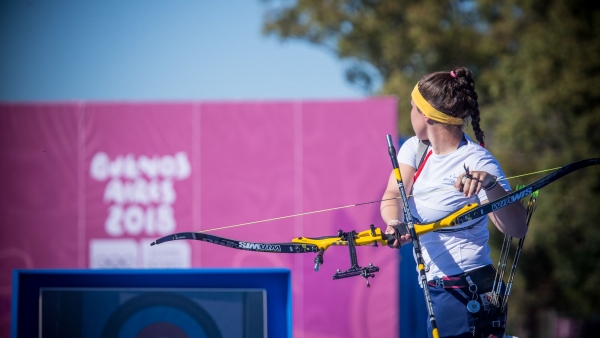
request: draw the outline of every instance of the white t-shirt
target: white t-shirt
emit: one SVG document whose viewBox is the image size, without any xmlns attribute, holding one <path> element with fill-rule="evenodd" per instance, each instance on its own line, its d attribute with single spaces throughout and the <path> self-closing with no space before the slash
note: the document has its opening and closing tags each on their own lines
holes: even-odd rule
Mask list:
<svg viewBox="0 0 600 338">
<path fill-rule="evenodd" d="M 467 166 L 470 171 L 484 171 L 500 178 L 505 176 L 496 159 L 484 148 L 472 141 L 465 134 L 466 144 L 462 143 L 457 150 L 447 154 L 439 155 L 432 153 L 424 164 L 420 174 L 413 185 L 412 195 L 409 199 L 409 205 L 415 223 L 426 223 L 438 220 L 459 209 L 469 203 L 480 202 L 488 199 L 483 188 L 478 195 L 468 198 L 454 189 L 454 184 L 458 176 L 465 172 L 463 165 Z M 488 243 L 489 233 L 487 228 L 488 220 L 487 215 L 462 224 L 459 228 L 447 228 L 421 235 L 420 239 L 428 280 L 434 277 L 451 276 L 483 266 L 492 264 Z M 404 143 L 400 149 L 397 157 L 399 163 L 409 165 L 417 169 L 416 155 L 419 144 L 418 137 L 412 137 Z M 504 180 L 498 183 L 507 191 L 511 190 L 509 184 Z"/>
</svg>

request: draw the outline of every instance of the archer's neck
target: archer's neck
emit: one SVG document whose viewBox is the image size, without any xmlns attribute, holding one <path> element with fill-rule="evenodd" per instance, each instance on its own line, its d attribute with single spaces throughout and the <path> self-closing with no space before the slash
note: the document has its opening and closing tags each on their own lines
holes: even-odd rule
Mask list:
<svg viewBox="0 0 600 338">
<path fill-rule="evenodd" d="M 444 155 L 452 152 L 457 149 L 459 145 L 463 138 L 463 131 L 459 128 L 452 128 L 448 129 L 438 124 L 431 127 L 428 131 L 428 137 L 433 149 L 433 152 L 437 155 Z"/>
</svg>

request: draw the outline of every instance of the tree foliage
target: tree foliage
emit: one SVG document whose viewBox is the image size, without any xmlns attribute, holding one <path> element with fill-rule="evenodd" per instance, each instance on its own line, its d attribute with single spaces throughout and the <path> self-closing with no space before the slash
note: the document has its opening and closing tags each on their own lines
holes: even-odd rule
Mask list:
<svg viewBox="0 0 600 338">
<path fill-rule="evenodd" d="M 556 167 L 581 159 L 600 156 L 600 2 L 589 0 L 301 0 L 291 1 L 263 0 L 266 8 L 264 32 L 281 38 L 303 40 L 323 47 L 348 62 L 347 80 L 377 94 L 398 95 L 402 113 L 410 111 L 409 94 L 416 81 L 426 73 L 450 69 L 457 65 L 469 67 L 474 73 L 479 97 L 483 129 L 486 133 L 486 145 L 498 157 L 508 175 Z M 600 303 L 600 232 L 595 221 L 600 219 L 600 168 L 591 167 L 558 181 L 541 191 L 537 211 L 533 218 L 519 266 L 519 274 L 511 300 L 511 317 L 522 327 L 530 325 L 535 313 L 543 309 L 555 308 L 562 315 L 590 322 L 600 317 L 600 312 L 595 305 Z M 399 114 L 399 132 L 412 135 L 409 114 Z M 510 185 L 530 183 L 533 179 L 523 177 Z M 381 79 L 382 86 L 376 87 L 377 79 Z"/>
</svg>

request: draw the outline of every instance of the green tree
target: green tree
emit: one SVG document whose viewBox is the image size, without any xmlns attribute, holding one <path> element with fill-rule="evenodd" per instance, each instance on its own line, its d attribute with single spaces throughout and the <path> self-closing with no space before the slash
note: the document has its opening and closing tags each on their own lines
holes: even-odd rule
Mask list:
<svg viewBox="0 0 600 338">
<path fill-rule="evenodd" d="M 508 175 L 561 166 L 576 160 L 600 156 L 600 2 L 588 0 L 328 0 L 299 0 L 292 2 L 263 0 L 266 8 L 263 31 L 284 40 L 293 39 L 306 41 L 325 48 L 347 62 L 346 76 L 348 81 L 376 94 L 398 95 L 402 113 L 410 110 L 410 91 L 419 78 L 429 72 L 450 69 L 457 65 L 469 67 L 475 75 L 482 115 L 482 128 L 486 132 L 486 145 L 498 157 Z M 525 244 L 511 301 L 510 323 L 519 327 L 520 335 L 531 337 L 542 336 L 535 328 L 536 315 L 545 309 L 556 309 L 560 315 L 583 320 L 585 330 L 600 317 L 600 310 L 594 306 L 600 303 L 600 232 L 594 221 L 600 219 L 600 169 L 592 167 L 557 181 L 543 190 Z M 399 114 L 399 132 L 412 135 L 409 114 Z M 530 177 L 512 181 L 511 186 L 532 182 Z M 493 230 L 493 245 L 501 241 L 500 235 Z"/>
</svg>

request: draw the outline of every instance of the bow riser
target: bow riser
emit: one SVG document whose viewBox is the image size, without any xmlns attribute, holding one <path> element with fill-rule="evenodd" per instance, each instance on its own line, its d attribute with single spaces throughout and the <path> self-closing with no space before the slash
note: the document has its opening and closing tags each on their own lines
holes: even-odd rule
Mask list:
<svg viewBox="0 0 600 338">
<path fill-rule="evenodd" d="M 359 232 L 356 236 L 354 240 L 356 246 L 374 245 L 378 243 L 383 245 L 387 245 L 388 241 L 394 239 L 392 235 L 383 235 L 381 229 L 376 228 L 373 230 L 367 230 Z M 292 240 L 293 243 L 297 243 L 314 245 L 321 249 L 327 250 L 331 246 L 349 246 L 348 241 L 344 240 L 338 236 L 332 236 L 330 237 L 311 238 L 305 237 L 299 237 Z"/>
</svg>

